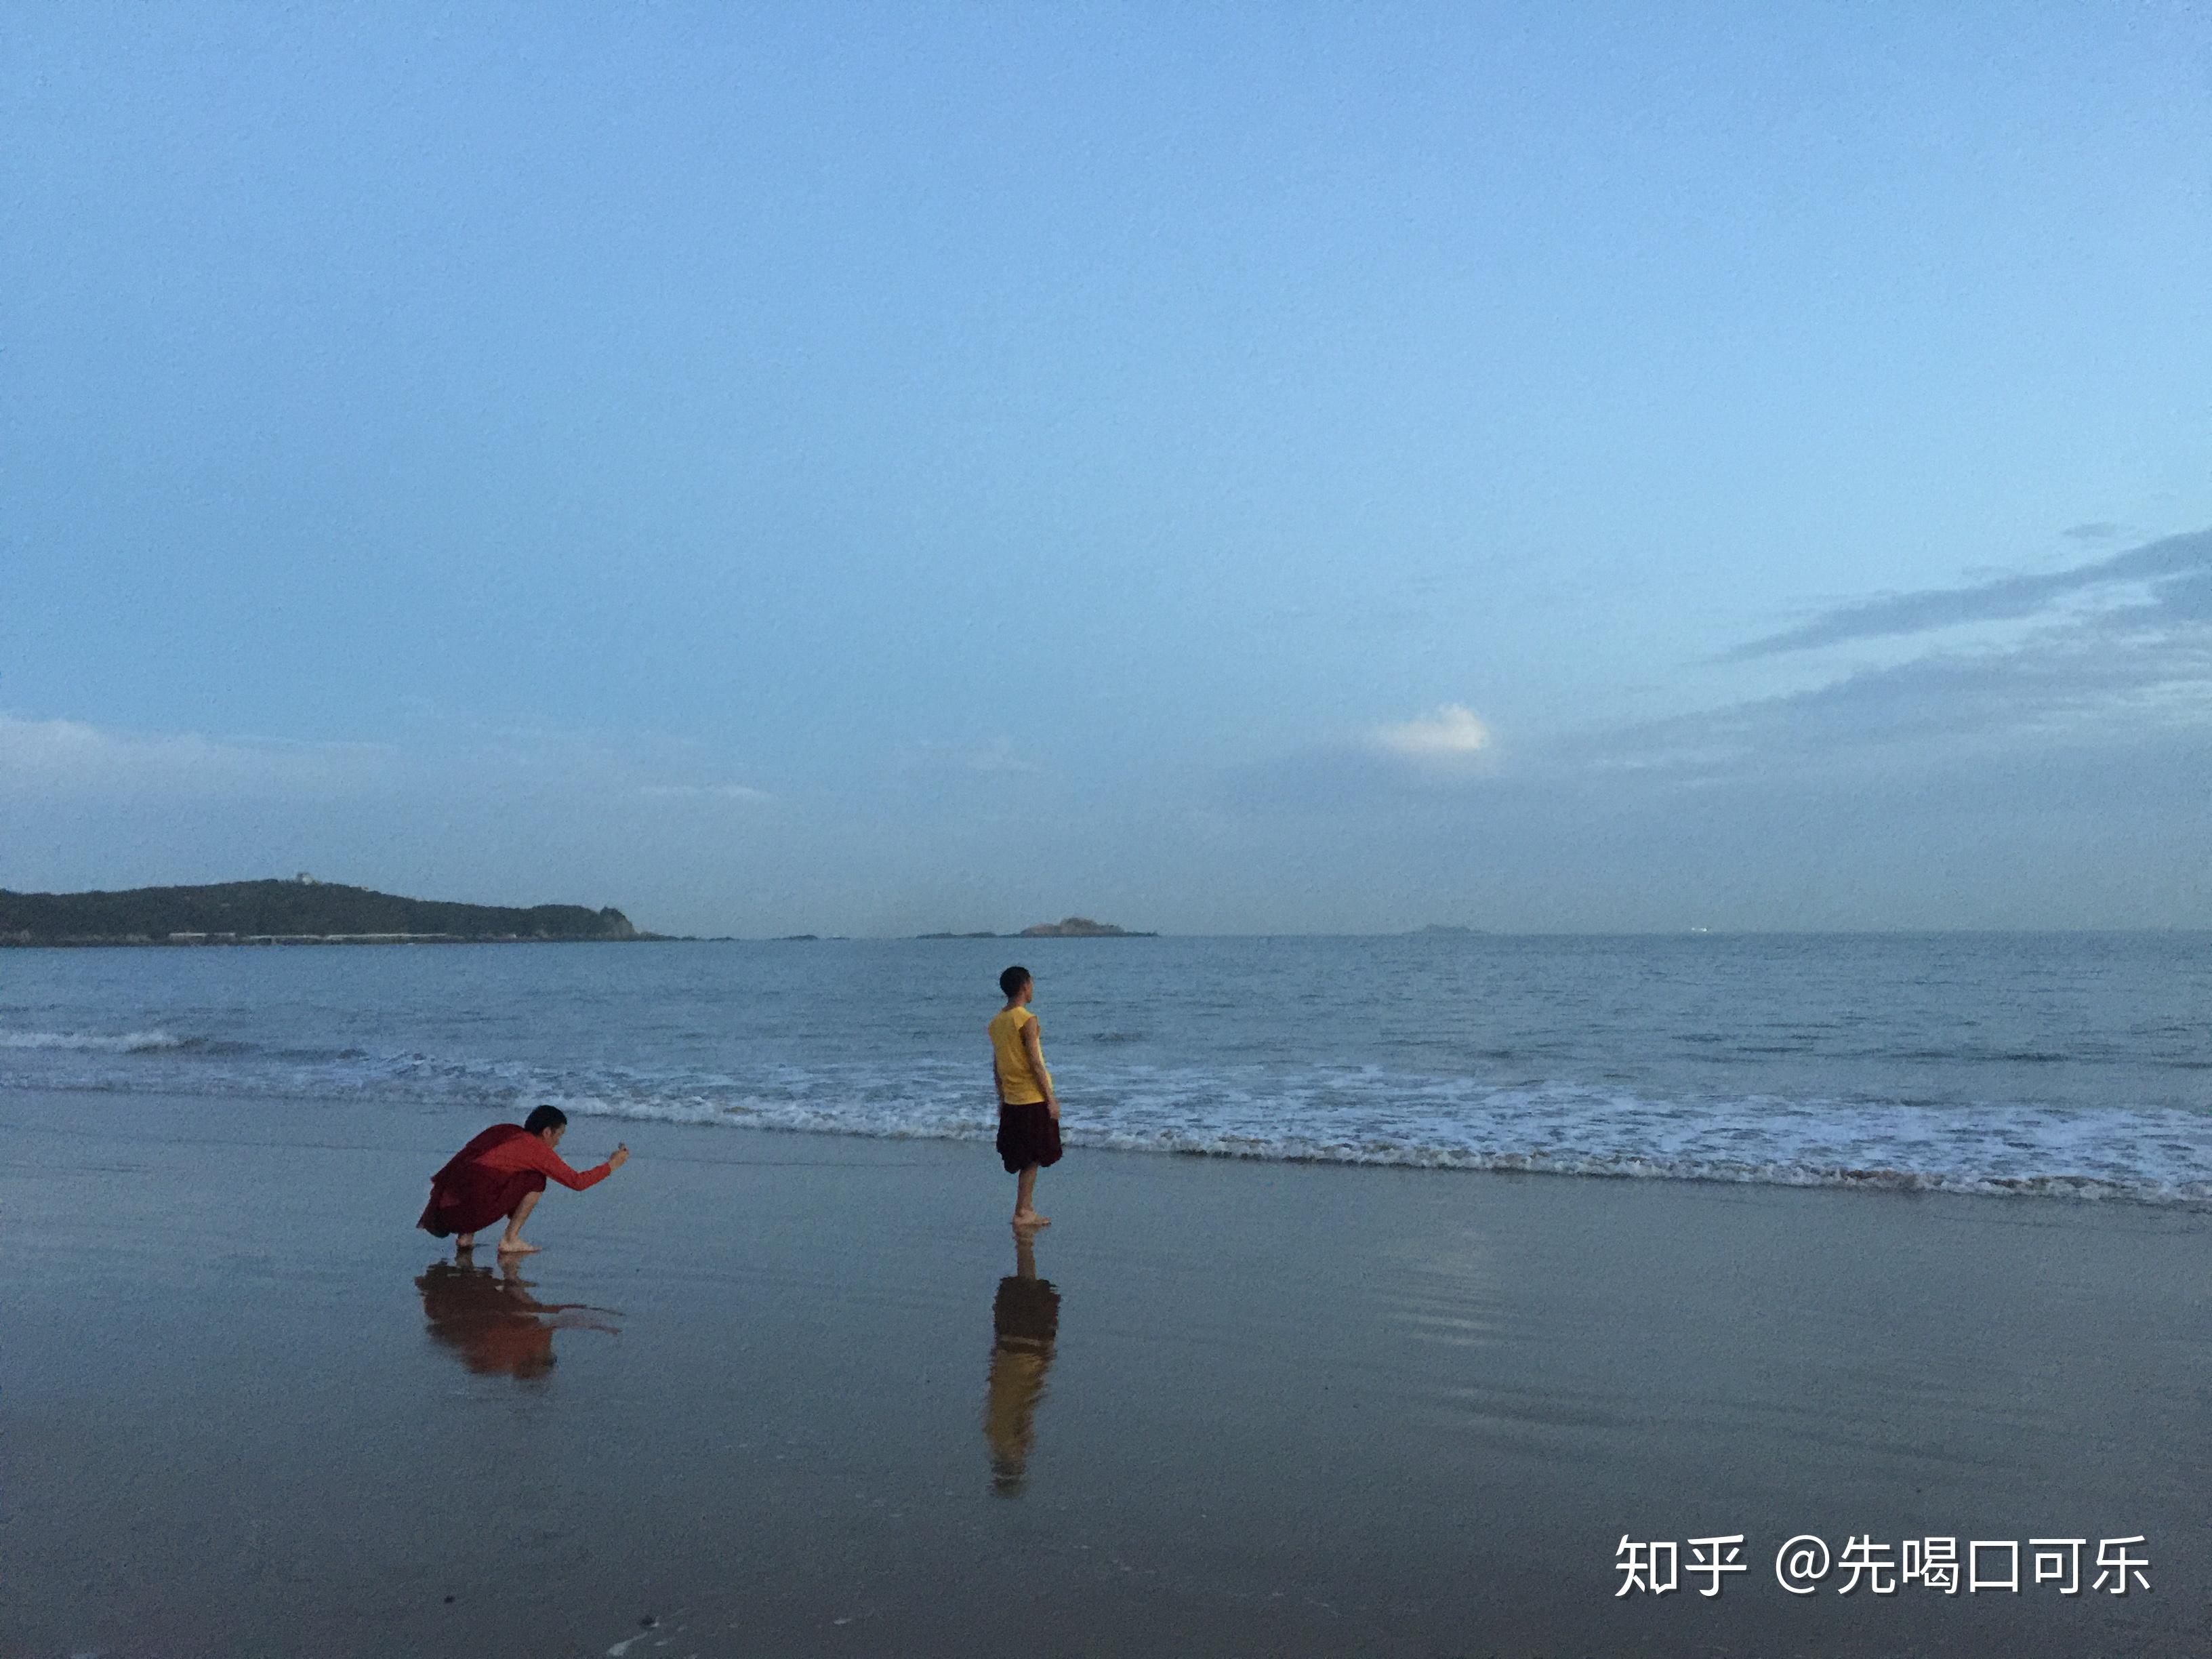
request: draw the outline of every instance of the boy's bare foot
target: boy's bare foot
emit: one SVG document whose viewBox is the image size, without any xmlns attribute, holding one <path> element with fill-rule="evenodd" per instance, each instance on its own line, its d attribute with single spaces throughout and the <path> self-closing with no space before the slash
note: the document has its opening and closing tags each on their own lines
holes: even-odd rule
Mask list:
<svg viewBox="0 0 2212 1659">
<path fill-rule="evenodd" d="M 498 1254 L 503 1256 L 537 1253 L 540 1248 L 518 1240 L 502 1240 L 498 1247 Z"/>
<path fill-rule="evenodd" d="M 467 1253 L 472 1249 L 476 1242 L 474 1233 L 456 1235 L 455 1246 L 457 1254 Z"/>
<path fill-rule="evenodd" d="M 1033 1210 L 1016 1212 L 1012 1218 L 1012 1224 L 1016 1228 L 1027 1229 L 1044 1227 L 1051 1224 L 1049 1218 Z"/>
</svg>

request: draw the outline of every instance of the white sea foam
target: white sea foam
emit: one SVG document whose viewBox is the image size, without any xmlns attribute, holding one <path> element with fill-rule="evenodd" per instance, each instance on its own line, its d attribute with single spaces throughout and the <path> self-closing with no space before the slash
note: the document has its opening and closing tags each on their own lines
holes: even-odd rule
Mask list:
<svg viewBox="0 0 2212 1659">
<path fill-rule="evenodd" d="M 1093 1069 L 1069 1100 L 1062 1132 L 1071 1146 L 1218 1157 L 1602 1176 L 2128 1200 L 2161 1204 L 2212 1202 L 2212 1116 L 2164 1108 L 1945 1105 L 1745 1096 L 1669 1099 L 1563 1083 L 1504 1089 L 1460 1079 L 1411 1079 L 1376 1068 L 1193 1072 L 1136 1066 Z M 864 1066 L 766 1066 L 732 1073 L 609 1066 L 558 1070 L 514 1062 L 459 1062 L 412 1054 L 341 1057 L 287 1070 L 279 1085 L 264 1066 L 230 1075 L 225 1086 L 307 1096 L 429 1097 L 502 1109 L 546 1101 L 579 1116 L 878 1138 L 987 1140 L 996 1132 L 995 1108 L 968 1066 L 921 1060 L 898 1073 Z"/>
<path fill-rule="evenodd" d="M 1147 1152 L 1640 1179 L 1677 1179 L 2192 1204 L 2212 1203 L 2212 1115 L 2163 1106 L 1942 1103 L 1717 1093 L 1680 1097 L 1555 1081 L 1503 1087 L 1471 1079 L 1415 1077 L 1375 1066 L 1229 1066 L 1210 1071 L 1130 1064 L 1086 1066 L 1069 1090 L 1063 1133 L 1070 1145 Z M 995 1107 L 971 1064 L 917 1057 L 902 1066 L 764 1064 L 727 1069 L 459 1059 L 419 1051 L 264 1050 L 152 1030 L 117 1034 L 0 1031 L 0 1048 L 50 1052 L 47 1075 L 6 1079 L 48 1086 L 279 1096 L 311 1100 L 429 1100 L 505 1113 L 544 1101 L 580 1116 L 865 1137 L 988 1140 L 996 1130 Z"/>
<path fill-rule="evenodd" d="M 2191 1203 L 2212 1202 L 2212 1120 L 2183 1112 L 2009 1108 L 1932 1108 L 1869 1103 L 1793 1103 L 1771 1099 L 1664 1101 L 1567 1088 L 1529 1091 L 1439 1088 L 1425 1098 L 1385 1086 L 1373 1100 L 1331 1103 L 1237 1093 L 1216 1087 L 1193 1091 L 1158 1085 L 1069 1103 L 1062 1130 L 1071 1146 L 1223 1157 L 1636 1178 L 1680 1179 Z M 894 1101 L 774 1099 L 663 1101 L 611 1093 L 572 1095 L 560 1104 L 578 1114 L 890 1137 L 988 1139 L 996 1125 L 989 1103 L 911 1095 Z"/>
<path fill-rule="evenodd" d="M 151 1053 L 190 1047 L 194 1040 L 161 1030 L 112 1033 L 65 1032 L 0 1030 L 0 1049 L 56 1050 L 90 1053 Z"/>
</svg>

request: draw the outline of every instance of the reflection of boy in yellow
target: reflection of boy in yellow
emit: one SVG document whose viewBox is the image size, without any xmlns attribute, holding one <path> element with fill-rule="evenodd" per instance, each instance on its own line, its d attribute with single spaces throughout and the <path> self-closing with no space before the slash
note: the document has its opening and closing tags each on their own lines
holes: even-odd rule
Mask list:
<svg viewBox="0 0 2212 1659">
<path fill-rule="evenodd" d="M 1017 1273 L 1000 1281 L 994 1304 L 994 1346 L 989 1368 L 984 1428 L 990 1451 L 994 1495 L 1018 1496 L 1025 1482 L 1027 1463 L 1034 1445 L 1034 1418 L 1042 1395 L 1056 1340 L 1059 1294 L 1050 1282 L 1037 1279 L 1030 1236 L 1017 1235 Z"/>
<path fill-rule="evenodd" d="M 1018 1197 L 1012 1221 L 1016 1229 L 1030 1229 L 1050 1224 L 1034 1207 L 1033 1198 L 1038 1169 L 1058 1162 L 1062 1154 L 1059 1127 L 1060 1109 L 1050 1073 L 1041 1054 L 1041 1024 L 1029 1009 L 1035 986 L 1027 969 L 1011 965 L 999 978 L 1006 1004 L 989 1023 L 988 1030 L 994 1050 L 994 1085 L 1000 1103 L 1000 1123 L 996 1144 L 1006 1170 L 1018 1176 Z"/>
</svg>

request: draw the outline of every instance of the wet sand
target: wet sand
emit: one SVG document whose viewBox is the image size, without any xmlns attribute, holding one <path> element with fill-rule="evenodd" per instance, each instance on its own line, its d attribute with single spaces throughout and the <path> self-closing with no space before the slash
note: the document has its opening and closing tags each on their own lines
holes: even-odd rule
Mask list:
<svg viewBox="0 0 2212 1659">
<path fill-rule="evenodd" d="M 2212 1543 L 2204 1519 L 2212 1401 L 2212 1216 L 2068 1203 L 1237 1163 L 1072 1152 L 1039 1193 L 1052 1217 L 1026 1279 L 1003 1219 L 1012 1193 L 988 1148 L 576 1121 L 563 1152 L 582 1165 L 624 1137 L 636 1161 L 592 1192 L 547 1194 L 520 1275 L 458 1271 L 413 1223 L 431 1170 L 487 1120 L 325 1104 L 1 1093 L 0 1649 L 29 1655 L 1169 1654 L 2201 1654 L 2212 1650 Z M 2017 1593 L 1788 1595 L 1772 1575 L 1781 1540 L 1809 1531 L 1828 1540 L 2148 1535 L 2149 1594 Z M 1743 1533 L 1745 1564 L 1719 1596 L 1614 1597 L 1621 1534 L 1644 1540 Z"/>
</svg>

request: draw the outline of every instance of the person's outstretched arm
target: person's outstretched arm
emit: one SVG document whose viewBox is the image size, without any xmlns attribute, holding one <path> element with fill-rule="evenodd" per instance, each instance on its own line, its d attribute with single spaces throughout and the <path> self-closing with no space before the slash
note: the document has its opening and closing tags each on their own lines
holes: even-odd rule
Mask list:
<svg viewBox="0 0 2212 1659">
<path fill-rule="evenodd" d="M 532 1136 L 530 1151 L 532 1167 L 572 1190 L 581 1191 L 599 1182 L 626 1162 L 629 1156 L 626 1145 L 620 1145 L 607 1161 L 580 1173 L 570 1166 L 541 1139 Z"/>
</svg>

